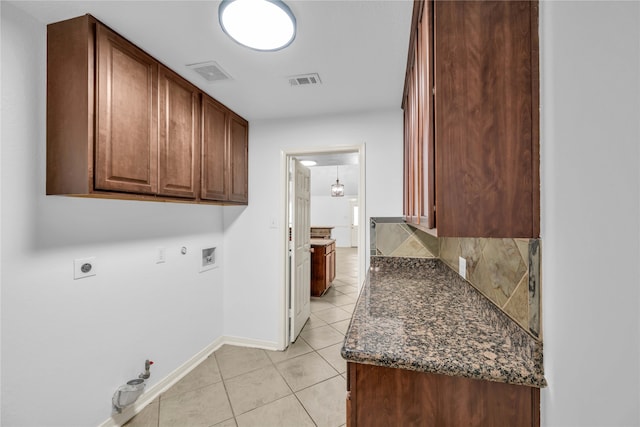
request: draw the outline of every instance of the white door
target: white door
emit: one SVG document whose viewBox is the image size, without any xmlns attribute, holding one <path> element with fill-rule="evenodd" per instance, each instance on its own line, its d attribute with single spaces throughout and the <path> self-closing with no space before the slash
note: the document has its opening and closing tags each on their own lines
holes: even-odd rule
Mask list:
<svg viewBox="0 0 640 427">
<path fill-rule="evenodd" d="M 296 159 L 292 159 L 291 169 L 293 178 L 291 199 L 293 208 L 291 229 L 292 252 L 291 299 L 291 328 L 291 342 L 295 341 L 310 316 L 310 282 L 311 270 L 310 247 L 310 170 L 304 166 Z"/>
<path fill-rule="evenodd" d="M 358 247 L 358 233 L 359 209 L 357 200 L 351 200 L 350 203 L 351 227 L 351 247 Z"/>
</svg>

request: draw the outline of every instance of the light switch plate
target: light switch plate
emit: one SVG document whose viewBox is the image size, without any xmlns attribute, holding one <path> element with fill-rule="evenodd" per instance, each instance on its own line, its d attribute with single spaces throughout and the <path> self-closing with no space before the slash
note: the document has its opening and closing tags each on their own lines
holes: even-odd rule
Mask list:
<svg viewBox="0 0 640 427">
<path fill-rule="evenodd" d="M 466 278 L 466 259 L 462 257 L 459 257 L 459 273 L 465 280 Z"/>
<path fill-rule="evenodd" d="M 89 258 L 74 259 L 74 280 L 97 275 L 96 257 L 87 257 Z"/>
</svg>

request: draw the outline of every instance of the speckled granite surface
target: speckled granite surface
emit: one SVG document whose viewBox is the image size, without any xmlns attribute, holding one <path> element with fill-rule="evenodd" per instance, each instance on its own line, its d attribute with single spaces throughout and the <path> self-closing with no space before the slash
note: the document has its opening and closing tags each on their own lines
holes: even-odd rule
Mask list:
<svg viewBox="0 0 640 427">
<path fill-rule="evenodd" d="M 540 387 L 546 386 L 542 360 L 542 344 L 538 343 L 464 280 L 438 259 L 372 257 L 368 278 L 358 299 L 342 350 L 342 356 L 349 361 L 404 369 Z"/>
</svg>

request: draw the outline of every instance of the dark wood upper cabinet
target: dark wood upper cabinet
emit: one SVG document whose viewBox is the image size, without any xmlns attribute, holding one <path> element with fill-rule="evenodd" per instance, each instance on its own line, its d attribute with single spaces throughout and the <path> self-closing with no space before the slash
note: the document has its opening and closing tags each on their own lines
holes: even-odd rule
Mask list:
<svg viewBox="0 0 640 427">
<path fill-rule="evenodd" d="M 157 107 L 158 62 L 107 28 L 98 23 L 96 30 L 96 60 L 97 64 L 96 83 L 97 87 L 96 106 L 97 112 L 96 117 L 97 139 L 96 137 L 95 189 L 148 194 L 156 194 L 158 189 L 158 136 Z"/>
<path fill-rule="evenodd" d="M 416 1 L 404 100 L 405 120 L 405 215 L 409 221 L 436 228 L 439 236 L 462 237 L 539 237 L 539 178 L 538 63 L 537 2 L 471 1 Z M 430 207 L 431 200 L 435 200 L 435 209 Z"/>
<path fill-rule="evenodd" d="M 167 201 L 187 201 L 193 203 L 247 204 L 248 123 L 223 105 L 216 102 L 183 78 L 89 15 L 49 25 L 47 31 L 47 194 Z"/>
<path fill-rule="evenodd" d="M 228 110 L 211 98 L 205 95 L 202 99 L 202 162 L 201 196 L 204 199 L 217 200 L 228 200 L 229 196 L 229 184 L 228 180 L 229 168 L 228 162 L 229 156 L 228 141 L 227 134 Z"/>
<path fill-rule="evenodd" d="M 235 114 L 231 113 L 229 117 L 230 147 L 230 171 L 229 175 L 230 181 L 230 191 L 229 200 L 234 202 L 245 203 L 248 201 L 248 176 L 247 172 L 248 168 L 248 123 L 243 119 Z"/>
<path fill-rule="evenodd" d="M 160 184 L 159 195 L 183 197 L 192 199 L 196 198 L 200 156 L 200 140 L 200 91 L 194 86 L 170 70 L 161 65 L 159 83 L 160 114 L 159 141 L 159 178 Z"/>
<path fill-rule="evenodd" d="M 208 96 L 203 96 L 202 107 L 202 156 L 203 160 L 201 188 L 201 198 L 206 199 L 223 200 L 244 205 L 248 202 L 248 122 L 224 107 Z"/>
</svg>

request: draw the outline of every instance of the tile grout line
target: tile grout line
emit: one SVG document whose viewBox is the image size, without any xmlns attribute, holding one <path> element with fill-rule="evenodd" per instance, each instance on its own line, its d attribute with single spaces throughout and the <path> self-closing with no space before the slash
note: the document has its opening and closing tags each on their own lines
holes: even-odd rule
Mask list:
<svg viewBox="0 0 640 427">
<path fill-rule="evenodd" d="M 325 349 L 340 344 L 340 342 L 315 349 L 301 334 L 298 338 L 307 345 L 310 351 L 276 362 L 269 355 L 267 350 L 259 349 L 264 356 L 269 360 L 270 364 L 229 378 L 223 377 L 221 367 L 215 352 L 209 357 L 214 356 L 214 362 L 220 375 L 220 380 L 223 386 L 228 405 L 231 410 L 232 417 L 221 421 L 216 424 L 233 420 L 237 427 L 237 417 L 252 411 L 293 395 L 314 425 L 319 425 L 299 398 L 298 393 L 327 382 L 339 377 L 344 379 L 344 375 L 319 352 Z M 264 403 L 241 414 L 237 414 L 232 404 L 228 389 L 227 382 L 236 378 L 269 367 L 273 367 L 291 393 L 272 401 Z M 278 363 L 282 363 L 314 353 L 332 369 L 336 374 L 296 391 L 292 387 L 287 381 L 278 367 Z M 334 325 L 350 319 L 339 320 L 329 323 L 315 314 L 315 318 L 323 324 L 307 331 L 330 325 L 332 330 L 340 334 L 344 339 L 345 333 L 337 329 Z M 338 309 L 352 314 L 353 309 L 347 310 L 341 307 L 355 304 L 355 302 L 339 305 L 333 302 L 318 298 L 317 301 L 325 303 L 330 307 L 319 311 Z M 343 278 L 339 273 L 335 279 L 340 282 L 340 286 L 357 289 L 357 283 L 352 283 L 351 280 L 357 281 L 357 278 Z M 333 285 L 328 296 L 333 297 L 345 297 L 352 298 L 351 294 L 347 294 L 337 289 L 338 285 Z M 162 423 L 161 412 L 162 395 L 158 396 L 157 420 L 156 427 L 160 427 Z M 197 390 L 217 384 L 217 381 L 202 386 L 190 389 L 175 396 L 177 397 L 186 393 Z M 351 271 L 357 268 L 357 264 L 352 263 Z M 303 327 L 303 330 L 309 326 L 309 320 Z M 347 272 L 341 272 L 346 276 Z"/>
</svg>

